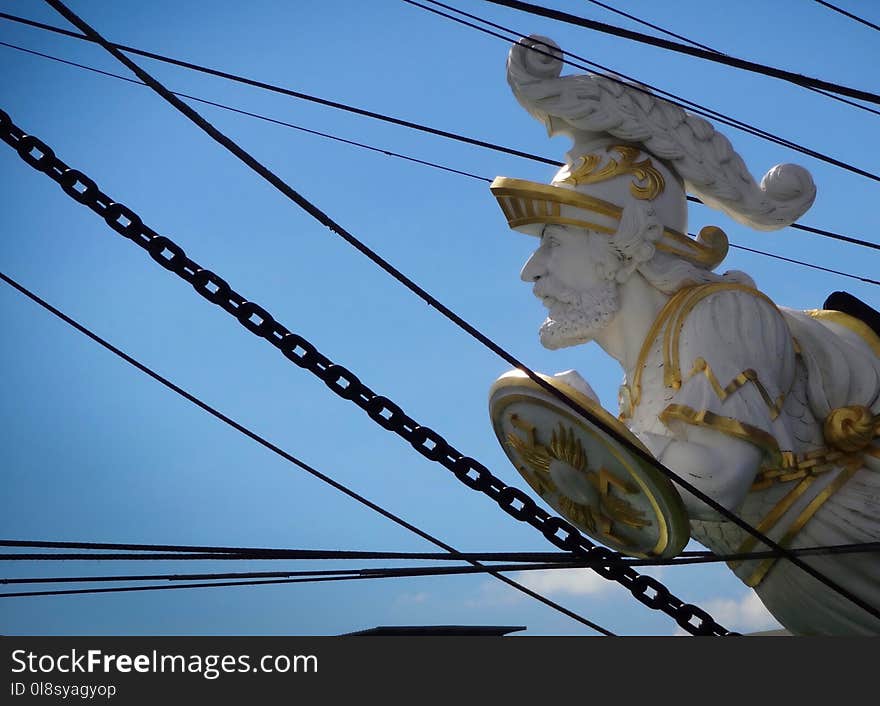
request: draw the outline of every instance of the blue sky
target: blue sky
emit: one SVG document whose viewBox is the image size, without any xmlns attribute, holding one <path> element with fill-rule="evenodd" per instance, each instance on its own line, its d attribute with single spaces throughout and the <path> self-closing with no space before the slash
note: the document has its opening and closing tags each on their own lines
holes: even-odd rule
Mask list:
<svg viewBox="0 0 880 706">
<path fill-rule="evenodd" d="M 239 163 L 148 89 L 0 47 L 0 105 L 22 129 L 41 138 L 104 189 L 319 349 L 511 484 L 524 486 L 492 435 L 487 412 L 488 386 L 510 367 L 435 312 Z M 190 405 L 5 287 L 0 287 L 0 366 L 5 390 L 0 399 L 0 534 L 3 538 L 377 550 L 431 551 L 430 545 L 327 487 Z M 200 298 L 4 147 L 0 152 L 0 269 L 116 345 L 298 457 L 463 551 L 545 551 L 550 545 L 367 418 Z M 508 44 L 396 1 L 202 2 L 71 0 L 70 7 L 112 40 L 557 159 L 569 148 L 565 138 L 551 139 L 516 103 L 504 79 Z M 545 312 L 518 274 L 536 241 L 508 230 L 487 184 L 198 104 L 196 109 L 367 244 L 533 369 L 549 373 L 576 367 L 613 411 L 622 371 L 594 345 L 552 352 L 542 349 L 536 333 Z M 7 634 L 337 634 L 386 624 L 495 624 L 528 626 L 527 635 L 592 634 L 581 625 L 485 577 L 473 576 L 0 600 L 0 629 Z M 875 116 L 789 84 L 473 1 L 457 6 L 520 31 L 551 36 L 565 49 L 869 171 L 879 172 Z M 737 56 L 877 92 L 875 33 L 812 2 L 657 3 L 640 0 L 617 6 L 683 35 Z M 554 169 L 138 58 L 168 88 L 491 178 L 500 175 L 548 182 Z M 819 188 L 816 203 L 800 222 L 877 241 L 876 183 L 755 137 L 722 127 L 758 179 L 773 164 L 790 161 L 809 167 Z M 670 635 L 677 629 L 671 620 L 636 603 L 628 593 L 583 571 L 529 577 L 534 587 L 618 634 Z M 707 208 L 691 206 L 691 230 L 719 224 L 736 243 L 876 278 L 878 255 L 791 229 L 754 233 Z M 829 292 L 843 288 L 877 307 L 877 287 L 734 250 L 722 268 L 746 270 L 777 303 L 802 309 L 819 307 Z M 774 625 L 725 566 L 664 569 L 659 576 L 679 597 L 707 608 L 727 627 L 750 632 Z M 124 75 L 126 70 L 98 47 L 0 20 L 0 40 Z M 7 564 L 2 575 L 145 572 L 145 564 Z M 43 3 L 2 0 L 0 10 L 65 27 L 65 22 Z M 552 6 L 617 25 L 640 28 L 585 2 L 556 0 Z M 873 3 L 849 1 L 846 8 L 878 22 Z M 168 563 L 149 565 L 157 573 L 183 570 Z M 198 571 L 231 568 L 199 562 Z M 252 564 L 236 570 L 283 568 Z"/>
</svg>

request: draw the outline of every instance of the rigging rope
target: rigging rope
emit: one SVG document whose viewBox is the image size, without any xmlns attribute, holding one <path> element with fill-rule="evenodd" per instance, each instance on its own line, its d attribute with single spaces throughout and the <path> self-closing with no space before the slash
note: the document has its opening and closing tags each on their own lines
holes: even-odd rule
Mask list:
<svg viewBox="0 0 880 706">
<path fill-rule="evenodd" d="M 341 143 L 422 165 L 491 184 L 492 179 L 454 168 L 385 149 L 296 125 L 288 122 L 188 94 L 174 91 L 174 95 L 225 110 Z M 880 285 L 880 281 L 846 272 L 827 268 L 808 262 L 789 258 L 767 252 L 730 243 L 730 247 L 747 251 L 752 253 L 871 284 Z M 1 41 L 0 45 L 77 68 L 120 80 L 139 86 L 146 86 L 143 82 L 123 76 Z M 829 237 L 835 237 L 859 244 L 868 244 L 854 239 L 829 233 Z M 690 197 L 694 202 L 702 203 L 698 198 Z"/>
<path fill-rule="evenodd" d="M 552 166 L 559 167 L 563 164 L 556 160 L 486 141 L 391 116 L 285 88 L 280 86 L 136 48 L 120 44 L 112 44 L 118 49 L 144 57 L 272 92 L 396 125 L 447 139 Z M 82 34 L 0 11 L 0 18 L 84 41 L 95 41 Z M 880 250 L 880 244 L 814 227 L 795 223 L 789 227 L 869 248 Z M 77 64 L 29 50 L 23 50 L 33 53 L 132 82 L 131 79 Z M 698 198 L 689 195 L 688 201 L 703 204 Z M 12 48 L 20 48 L 8 44 Z"/>
<path fill-rule="evenodd" d="M 699 58 L 787 81 L 803 87 L 822 89 L 853 98 L 873 103 L 880 104 L 880 95 L 859 89 L 742 59 L 671 41 L 577 16 L 572 14 L 516 0 L 484 0 L 490 3 L 612 35 Z M 434 4 L 442 4 L 431 0 L 425 0 Z"/>
<path fill-rule="evenodd" d="M 63 321 L 150 377 L 231 427 L 330 486 L 447 552 L 460 554 L 455 548 L 394 514 L 302 461 L 221 412 L 125 353 L 36 295 L 0 271 L 0 279 Z M 502 574 L 492 573 L 495 578 L 606 636 L 614 635 L 610 631 Z M 0 125 L 6 116 L 0 110 Z M 114 204 L 107 198 L 108 204 Z"/>
<path fill-rule="evenodd" d="M 606 78 L 637 91 L 652 95 L 651 90 L 664 97 L 663 100 L 684 109 L 752 135 L 789 148 L 875 181 L 880 181 L 880 175 L 870 172 L 745 123 L 661 89 L 616 71 L 571 52 L 563 52 L 562 62 L 588 72 L 588 67 L 564 58 L 567 55 L 607 73 Z M 495 28 L 500 29 L 512 36 L 505 36 L 431 7 L 426 6 L 415 0 L 402 0 L 406 3 L 510 43 L 514 43 L 523 35 L 519 32 L 433 0 L 426 1 Z M 534 46 L 528 46 L 530 51 L 555 59 L 559 59 L 558 55 L 549 53 Z"/>
<path fill-rule="evenodd" d="M 863 18 L 845 10 L 824 0 L 814 0 L 818 3 L 853 20 L 871 28 L 880 31 L 880 26 Z"/>
<path fill-rule="evenodd" d="M 628 13 L 596 0 L 585 0 L 592 4 L 600 7 L 667 35 L 683 41 L 693 46 L 698 47 L 719 54 L 725 54 L 718 50 L 646 21 L 634 15 Z M 836 101 L 841 102 L 873 114 L 880 115 L 880 111 L 843 97 L 823 90 L 811 87 L 806 87 L 807 89 Z"/>
</svg>

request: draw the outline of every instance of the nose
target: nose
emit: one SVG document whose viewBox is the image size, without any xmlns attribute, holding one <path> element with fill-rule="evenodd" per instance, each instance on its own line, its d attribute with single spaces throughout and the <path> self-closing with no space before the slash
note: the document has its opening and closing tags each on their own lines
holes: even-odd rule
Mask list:
<svg viewBox="0 0 880 706">
<path fill-rule="evenodd" d="M 541 247 L 531 255 L 522 268 L 520 275 L 521 279 L 526 282 L 536 282 L 546 274 L 546 257 Z"/>
</svg>

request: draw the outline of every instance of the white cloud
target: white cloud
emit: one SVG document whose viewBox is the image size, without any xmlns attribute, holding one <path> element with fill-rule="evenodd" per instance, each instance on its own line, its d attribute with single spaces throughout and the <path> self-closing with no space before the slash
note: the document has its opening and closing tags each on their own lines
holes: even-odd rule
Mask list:
<svg viewBox="0 0 880 706">
<path fill-rule="evenodd" d="M 417 593 L 408 593 L 398 596 L 396 600 L 398 604 L 403 604 L 408 605 L 425 603 L 428 599 L 429 595 L 425 592 L 419 592 Z"/>
<path fill-rule="evenodd" d="M 783 628 L 767 609 L 752 590 L 737 599 L 716 599 L 700 603 L 700 607 L 707 611 L 717 622 L 726 628 L 743 634 Z M 679 628 L 674 635 L 684 635 L 689 634 Z"/>
<path fill-rule="evenodd" d="M 614 583 L 603 578 L 591 569 L 585 568 L 553 569 L 538 571 L 525 571 L 517 573 L 514 577 L 517 581 L 534 591 L 546 596 L 553 595 L 594 595 L 608 590 Z"/>
<path fill-rule="evenodd" d="M 466 607 L 483 609 L 487 606 L 511 605 L 519 602 L 525 599 L 525 595 L 506 585 L 499 581 L 485 581 L 481 585 L 477 594 L 467 599 L 465 602 Z"/>
</svg>

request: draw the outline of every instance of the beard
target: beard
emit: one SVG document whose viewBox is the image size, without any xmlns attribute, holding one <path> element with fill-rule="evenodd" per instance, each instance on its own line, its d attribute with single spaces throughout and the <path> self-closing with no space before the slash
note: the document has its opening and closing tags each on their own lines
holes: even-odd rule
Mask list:
<svg viewBox="0 0 880 706">
<path fill-rule="evenodd" d="M 618 285 L 615 281 L 606 281 L 585 289 L 573 289 L 566 287 L 551 277 L 542 277 L 534 286 L 534 294 L 542 300 L 550 313 L 541 326 L 539 332 L 541 342 L 544 347 L 553 350 L 589 342 L 595 338 L 616 315 L 620 308 Z"/>
</svg>

